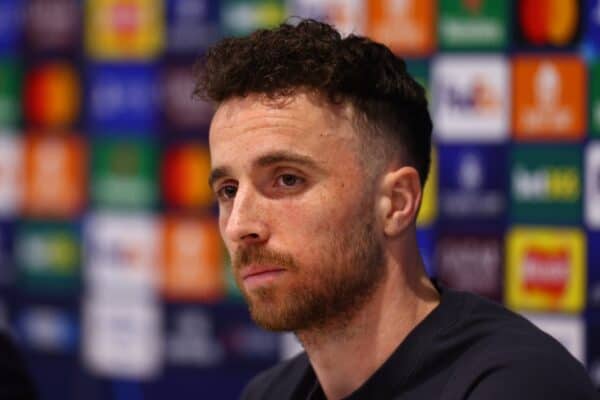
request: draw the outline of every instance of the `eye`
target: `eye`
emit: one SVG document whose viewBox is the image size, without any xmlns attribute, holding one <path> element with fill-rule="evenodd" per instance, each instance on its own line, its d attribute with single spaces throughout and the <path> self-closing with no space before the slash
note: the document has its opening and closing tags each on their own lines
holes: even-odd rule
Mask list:
<svg viewBox="0 0 600 400">
<path fill-rule="evenodd" d="M 223 186 L 217 190 L 217 195 L 219 199 L 224 200 L 229 200 L 234 198 L 236 194 L 238 188 L 234 185 L 225 185 Z"/>
<path fill-rule="evenodd" d="M 297 176 L 292 174 L 283 174 L 278 177 L 278 183 L 286 187 L 292 187 L 297 185 L 303 182 L 303 178 Z"/>
</svg>

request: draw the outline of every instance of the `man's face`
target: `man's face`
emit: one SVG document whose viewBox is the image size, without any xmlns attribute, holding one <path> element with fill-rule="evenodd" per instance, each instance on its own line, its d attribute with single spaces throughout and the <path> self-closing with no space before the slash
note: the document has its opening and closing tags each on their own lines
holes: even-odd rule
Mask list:
<svg viewBox="0 0 600 400">
<path fill-rule="evenodd" d="M 228 100 L 219 106 L 211 124 L 210 143 L 212 167 L 211 184 L 218 198 L 220 230 L 232 258 L 236 281 L 248 303 L 252 317 L 260 325 L 268 329 L 297 331 L 327 326 L 333 322 L 344 324 L 369 297 L 385 275 L 381 240 L 374 212 L 373 183 L 367 181 L 359 153 L 361 147 L 347 111 L 330 107 L 304 94 L 299 94 L 278 103 L 268 102 L 256 95 Z"/>
</svg>

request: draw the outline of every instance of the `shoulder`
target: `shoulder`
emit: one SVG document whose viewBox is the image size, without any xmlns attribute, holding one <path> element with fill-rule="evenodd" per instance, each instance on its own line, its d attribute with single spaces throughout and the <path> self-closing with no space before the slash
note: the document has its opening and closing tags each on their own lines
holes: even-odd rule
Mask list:
<svg viewBox="0 0 600 400">
<path fill-rule="evenodd" d="M 247 400 L 270 399 L 281 399 L 290 398 L 297 387 L 305 378 L 309 368 L 309 360 L 304 352 L 291 359 L 278 364 L 271 368 L 262 372 L 252 379 L 248 384 L 241 395 L 241 399 Z"/>
</svg>

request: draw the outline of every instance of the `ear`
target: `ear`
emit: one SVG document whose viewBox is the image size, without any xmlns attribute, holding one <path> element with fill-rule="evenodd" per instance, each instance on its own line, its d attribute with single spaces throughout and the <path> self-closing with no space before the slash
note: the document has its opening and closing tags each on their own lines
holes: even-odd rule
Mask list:
<svg viewBox="0 0 600 400">
<path fill-rule="evenodd" d="M 380 217 L 382 217 L 384 233 L 388 236 L 398 236 L 414 223 L 417 215 L 421 201 L 422 191 L 418 172 L 412 167 L 406 166 L 385 173 L 381 182 L 380 190 L 381 196 L 379 202 L 379 209 Z"/>
</svg>

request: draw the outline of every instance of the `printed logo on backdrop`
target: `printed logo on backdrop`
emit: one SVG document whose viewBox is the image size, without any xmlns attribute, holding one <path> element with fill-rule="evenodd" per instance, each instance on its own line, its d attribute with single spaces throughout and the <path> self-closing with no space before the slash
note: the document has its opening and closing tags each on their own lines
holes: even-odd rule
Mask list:
<svg viewBox="0 0 600 400">
<path fill-rule="evenodd" d="M 133 135 L 149 135 L 156 128 L 159 108 L 158 87 L 158 71 L 156 66 L 150 64 L 128 65 L 97 65 L 90 66 L 88 73 L 88 86 L 87 107 L 88 111 L 87 124 L 92 133 L 99 135 L 107 134 L 118 135 L 122 134 Z M 184 92 L 179 95 L 185 96 Z"/>
<path fill-rule="evenodd" d="M 515 40 L 517 44 L 527 47 L 548 48 L 566 48 L 571 47 L 577 43 L 581 35 L 581 0 L 520 0 L 516 5 L 515 25 Z"/>
<path fill-rule="evenodd" d="M 85 45 L 88 55 L 95 60 L 149 60 L 157 57 L 162 50 L 165 41 L 164 24 L 164 8 L 161 0 L 130 0 L 125 2 L 118 0 L 88 0 L 86 4 L 85 17 Z"/>
<path fill-rule="evenodd" d="M 164 296 L 170 300 L 183 300 L 214 301 L 223 297 L 225 288 L 221 243 L 216 219 L 203 219 L 188 217 L 174 217 L 167 217 L 164 223 L 163 238 L 165 256 L 162 277 L 162 289 Z"/>
<path fill-rule="evenodd" d="M 76 0 L 56 0 L 52 1 L 42 0 L 30 0 L 26 8 L 25 21 L 25 31 L 28 49 L 40 51 L 54 51 L 77 50 L 80 38 L 80 24 L 82 13 L 80 3 Z"/>
<path fill-rule="evenodd" d="M 588 261 L 587 276 L 588 288 L 587 293 L 588 297 L 588 306 L 594 308 L 600 309 L 600 268 L 596 267 L 600 265 L 600 231 L 595 231 L 591 232 L 588 232 Z"/>
<path fill-rule="evenodd" d="M 221 25 L 223 36 L 241 36 L 249 34 L 257 29 L 274 27 L 278 25 L 285 19 L 286 15 L 285 4 L 283 0 L 272 0 L 268 1 L 262 0 L 223 0 L 221 3 Z"/>
<path fill-rule="evenodd" d="M 91 166 L 91 200 L 95 207 L 99 207 L 107 209 L 138 209 L 142 210 L 153 208 L 158 202 L 159 195 L 158 180 L 158 147 L 151 142 L 138 140 L 105 140 L 95 140 L 92 145 Z"/>
<path fill-rule="evenodd" d="M 580 312 L 584 306 L 585 294 L 586 266 L 585 262 L 586 252 L 586 237 L 580 230 L 574 229 L 517 227 L 512 229 L 507 236 L 507 257 L 505 291 L 505 303 L 513 309 L 558 312 Z"/>
<path fill-rule="evenodd" d="M 585 42 L 587 46 L 596 51 L 600 50 L 600 0 L 586 0 L 585 3 L 586 8 L 584 12 L 586 32 L 585 35 Z"/>
<path fill-rule="evenodd" d="M 510 101 L 508 74 L 508 66 L 505 58 L 492 56 L 444 56 L 435 58 L 432 69 L 432 96 L 433 100 L 432 113 L 436 136 L 443 141 L 461 141 L 466 140 L 482 142 L 497 142 L 508 138 Z"/>
<path fill-rule="evenodd" d="M 600 137 L 600 62 L 590 62 L 588 74 L 590 92 L 589 95 L 589 127 L 591 137 Z M 600 2 L 599 4 L 599 16 L 600 14 Z"/>
<path fill-rule="evenodd" d="M 577 224 L 581 222 L 582 192 L 581 151 L 578 146 L 547 146 L 543 147 L 529 146 L 520 146 L 512 149 L 510 171 L 511 176 L 510 199 L 510 213 L 513 221 L 528 223 L 566 223 Z"/>
<path fill-rule="evenodd" d="M 167 18 L 167 48 L 171 53 L 197 55 L 205 50 L 219 39 L 220 4 L 218 0 L 169 0 L 166 2 Z"/>
<path fill-rule="evenodd" d="M 440 169 L 445 172 L 440 176 L 439 193 L 440 213 L 443 218 L 454 219 L 502 220 L 505 215 L 506 207 L 506 189 L 504 172 L 507 165 L 507 156 L 506 147 L 502 145 L 446 145 L 440 147 Z"/>
<path fill-rule="evenodd" d="M 373 0 L 368 2 L 367 11 L 367 36 L 378 42 L 384 43 L 397 54 L 404 56 L 427 56 L 433 52 L 436 44 L 435 20 L 435 2 L 431 0 L 406 0 L 402 1 L 388 0 Z"/>
<path fill-rule="evenodd" d="M 366 13 L 367 3 L 360 0 L 291 0 L 287 2 L 289 11 L 287 15 L 299 16 L 305 18 L 310 18 L 331 23 L 344 36 L 352 33 L 362 35 L 364 35 L 366 24 Z"/>
<path fill-rule="evenodd" d="M 15 128 L 20 124 L 22 118 L 21 105 L 21 96 L 22 74 L 20 66 L 14 61 L 6 60 L 0 62 L 0 126 Z M 0 24 L 1 22 L 1 14 L 0 16 Z M 2 5 L 0 6 L 1 11 Z"/>
<path fill-rule="evenodd" d="M 575 316 L 556 314 L 545 314 L 522 313 L 522 315 L 539 328 L 551 336 L 564 346 L 569 352 L 574 357 L 585 366 L 586 358 L 586 350 L 585 346 L 586 340 L 585 323 L 581 317 Z"/>
<path fill-rule="evenodd" d="M 39 305 L 35 306 L 23 307 L 17 314 L 16 328 L 20 338 L 27 347 L 32 350 L 45 353 L 57 354 L 72 353 L 76 351 L 79 343 L 79 323 L 76 315 L 71 311 L 50 306 Z"/>
<path fill-rule="evenodd" d="M 19 284 L 22 288 L 31 293 L 45 293 L 57 295 L 74 295 L 79 288 L 79 267 L 81 262 L 79 233 L 74 226 L 68 224 L 54 223 L 28 222 L 20 225 L 15 241 L 15 257 L 19 272 Z"/>
<path fill-rule="evenodd" d="M 600 142 L 591 141 L 587 146 L 585 152 L 585 224 L 591 229 L 600 230 Z"/>
<path fill-rule="evenodd" d="M 439 21 L 438 25 L 440 48 L 448 50 L 454 49 L 471 50 L 475 49 L 490 50 L 499 50 L 505 48 L 508 42 L 509 2 L 500 2 L 492 0 L 476 1 L 463 0 L 459 1 L 453 0 L 442 0 L 439 4 Z"/>
<path fill-rule="evenodd" d="M 167 316 L 167 325 L 165 355 L 165 361 L 171 365 L 176 366 L 196 367 L 203 368 L 214 367 L 223 364 L 226 359 L 226 350 L 224 346 L 216 337 L 214 322 L 209 314 L 199 307 L 179 307 L 175 309 L 169 309 Z"/>
<path fill-rule="evenodd" d="M 587 118 L 585 114 L 587 107 L 586 79 L 584 62 L 579 58 L 563 56 L 554 58 L 548 57 L 540 58 L 528 56 L 515 58 L 513 66 L 513 96 L 514 106 L 513 125 L 516 139 L 524 141 L 531 140 L 542 140 L 546 141 L 561 140 L 570 140 L 575 141 L 583 138 Z"/>
<path fill-rule="evenodd" d="M 23 148 L 21 138 L 11 135 L 0 135 L 0 218 L 13 217 L 19 212 L 22 199 L 22 192 L 24 184 L 23 167 Z"/>
<path fill-rule="evenodd" d="M 14 223 L 0 222 L 0 287 L 9 286 L 13 286 L 15 281 L 16 271 L 14 260 Z M 3 288 L 3 294 L 5 289 Z"/>
<path fill-rule="evenodd" d="M 22 26 L 25 2 L 21 0 L 4 0 L 0 2 L 0 55 L 18 55 L 21 46 Z"/>
<path fill-rule="evenodd" d="M 79 118 L 81 103 L 81 86 L 78 74 L 73 65 L 61 62 L 49 62 L 34 67 L 27 73 L 24 88 L 24 116 L 29 125 L 41 128 L 69 128 L 76 124 Z"/>
<path fill-rule="evenodd" d="M 85 223 L 84 274 L 88 297 L 96 299 L 126 303 L 135 300 L 152 301 L 157 298 L 160 275 L 160 264 L 163 256 L 161 244 L 161 226 L 155 217 L 144 215 L 103 213 L 89 215 Z"/>
<path fill-rule="evenodd" d="M 83 360 L 88 369 L 99 376 L 123 379 L 136 379 L 145 380 L 155 378 L 161 371 L 163 366 L 164 346 L 162 331 L 162 314 L 157 304 L 140 302 L 131 302 L 117 303 L 88 300 L 83 304 Z"/>
<path fill-rule="evenodd" d="M 170 207 L 190 209 L 207 208 L 211 206 L 214 200 L 214 196 L 207 183 L 210 172 L 210 159 L 207 147 L 193 144 L 170 147 L 165 153 L 162 166 L 162 174 L 163 194 L 166 205 Z"/>
<path fill-rule="evenodd" d="M 433 146 L 431 154 L 431 158 L 430 171 L 424 188 L 422 202 L 417 219 L 417 227 L 423 227 L 430 226 L 434 221 L 437 215 L 438 189 L 438 161 L 437 150 Z"/>
<path fill-rule="evenodd" d="M 499 301 L 502 297 L 502 266 L 503 262 L 502 251 L 502 235 L 480 234 L 448 234 L 442 235 L 436 246 L 435 259 L 437 278 L 449 287 L 472 292 Z"/>
<path fill-rule="evenodd" d="M 54 136 L 40 135 L 35 133 L 27 136 L 25 143 L 25 188 L 23 200 L 23 210 L 26 215 L 38 217 L 62 217 L 71 218 L 79 215 L 85 205 L 86 199 L 86 181 L 87 157 L 83 143 L 80 137 L 72 136 Z"/>
<path fill-rule="evenodd" d="M 199 131 L 207 131 L 213 114 L 213 106 L 208 102 L 193 96 L 193 92 L 195 85 L 195 80 L 192 65 L 187 65 L 173 66 L 168 66 L 163 69 L 162 95 L 163 107 L 167 128 L 173 131 L 184 131 L 193 132 L 197 135 Z"/>
</svg>

